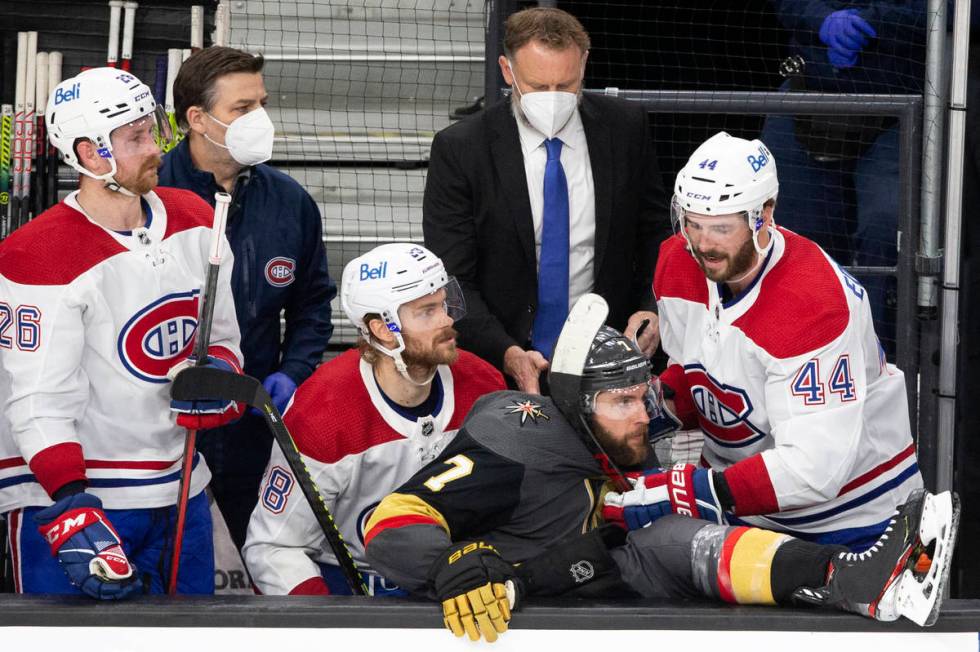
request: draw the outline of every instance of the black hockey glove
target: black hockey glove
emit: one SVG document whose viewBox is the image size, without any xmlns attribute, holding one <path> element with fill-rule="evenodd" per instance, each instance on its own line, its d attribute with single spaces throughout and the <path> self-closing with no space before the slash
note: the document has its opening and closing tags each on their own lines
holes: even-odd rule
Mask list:
<svg viewBox="0 0 980 652">
<path fill-rule="evenodd" d="M 609 554 L 609 549 L 623 545 L 627 533 L 614 525 L 604 525 L 585 534 L 577 534 L 564 539 L 543 553 L 526 561 L 516 568 L 524 596 L 538 596 L 573 595 L 577 597 L 630 597 L 638 595 L 623 582 L 618 566 Z"/>
<path fill-rule="evenodd" d="M 517 576 L 514 567 L 502 559 L 494 547 L 484 542 L 472 541 L 457 543 L 447 549 L 430 571 L 430 579 L 434 592 L 443 605 L 444 624 L 455 636 L 461 637 L 466 633 L 474 642 L 482 636 L 488 642 L 494 642 L 500 633 L 506 632 L 511 615 L 511 610 L 516 606 L 519 590 L 515 581 Z"/>
</svg>

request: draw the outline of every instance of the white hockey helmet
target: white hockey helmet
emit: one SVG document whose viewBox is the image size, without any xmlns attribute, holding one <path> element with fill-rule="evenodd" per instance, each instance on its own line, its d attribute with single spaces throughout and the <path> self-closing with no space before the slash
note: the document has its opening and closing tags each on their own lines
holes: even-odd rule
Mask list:
<svg viewBox="0 0 980 652">
<path fill-rule="evenodd" d="M 46 124 L 50 141 L 61 153 L 64 161 L 79 172 L 95 179 L 104 180 L 108 188 L 132 195 L 113 180 L 117 170 L 111 138 L 112 132 L 121 127 L 144 120 L 151 120 L 157 141 L 170 139 L 169 123 L 163 110 L 155 101 L 150 89 L 131 73 L 119 69 L 104 67 L 87 70 L 58 84 L 49 96 L 45 114 Z M 80 164 L 74 148 L 77 139 L 89 139 L 96 145 L 100 156 L 109 161 L 111 168 L 108 173 L 97 175 Z"/>
<path fill-rule="evenodd" d="M 366 341 L 383 353 L 392 357 L 400 373 L 411 381 L 401 355 L 405 346 L 398 309 L 404 304 L 445 288 L 445 311 L 455 322 L 465 315 L 465 306 L 462 293 L 456 280 L 447 274 L 441 259 L 423 246 L 405 242 L 381 245 L 347 263 L 342 274 L 341 305 L 346 315 L 358 328 Z M 397 342 L 396 349 L 387 349 L 372 338 L 364 316 L 374 314 L 380 315 L 389 331 L 393 333 Z"/>
<path fill-rule="evenodd" d="M 761 254 L 767 253 L 759 247 L 757 236 L 763 225 L 763 205 L 778 195 L 778 180 L 775 160 L 768 148 L 758 139 L 750 141 L 719 132 L 700 145 L 677 175 L 671 209 L 672 224 L 687 237 L 683 222 L 687 212 L 705 215 L 723 215 L 745 213 L 756 249 Z"/>
</svg>

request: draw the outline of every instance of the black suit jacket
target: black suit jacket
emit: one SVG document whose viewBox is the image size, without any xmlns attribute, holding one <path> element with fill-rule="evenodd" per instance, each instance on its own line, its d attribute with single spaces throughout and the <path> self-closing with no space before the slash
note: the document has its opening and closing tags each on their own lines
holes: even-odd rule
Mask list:
<svg viewBox="0 0 980 652">
<path fill-rule="evenodd" d="M 466 316 L 456 324 L 460 345 L 502 369 L 504 351 L 512 345 L 527 347 L 538 301 L 536 261 L 532 216 L 518 129 L 509 98 L 439 132 L 433 139 L 423 205 L 423 227 L 426 246 L 443 259 L 448 271 L 458 279 L 466 300 Z M 593 291 L 604 297 L 610 306 L 609 324 L 622 330 L 630 314 L 640 309 L 654 309 L 651 284 L 660 242 L 671 234 L 668 207 L 654 151 L 649 141 L 647 115 L 641 106 L 620 99 L 590 94 L 584 96 L 580 107 L 594 183 L 596 224 Z"/>
</svg>

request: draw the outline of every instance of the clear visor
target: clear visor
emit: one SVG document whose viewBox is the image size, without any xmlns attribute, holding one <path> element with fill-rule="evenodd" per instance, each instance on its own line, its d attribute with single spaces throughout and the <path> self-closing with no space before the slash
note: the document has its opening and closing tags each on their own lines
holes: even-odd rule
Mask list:
<svg viewBox="0 0 980 652">
<path fill-rule="evenodd" d="M 676 420 L 664 406 L 659 378 L 653 376 L 649 381 L 630 387 L 602 391 L 597 393 L 592 402 L 592 413 L 608 421 L 637 422 L 648 420 L 648 438 L 651 443 L 673 432 L 679 425 Z"/>
<path fill-rule="evenodd" d="M 446 316 L 454 322 L 462 318 L 465 314 L 465 304 L 462 292 L 457 281 L 454 277 L 449 277 L 447 284 L 428 295 L 418 298 L 399 307 L 398 314 L 402 330 L 407 331 L 424 331 L 448 326 Z"/>
<path fill-rule="evenodd" d="M 149 147 L 160 147 L 161 143 L 170 141 L 173 136 L 170 124 L 162 107 L 157 106 L 153 113 L 116 128 L 110 133 L 110 140 L 112 144 L 112 154 L 118 158 L 125 158 L 131 156 L 144 154 Z"/>
<path fill-rule="evenodd" d="M 678 233 L 684 228 L 685 209 L 683 208 L 675 194 L 672 198 L 671 202 L 670 211 L 671 224 L 674 235 Z"/>
</svg>

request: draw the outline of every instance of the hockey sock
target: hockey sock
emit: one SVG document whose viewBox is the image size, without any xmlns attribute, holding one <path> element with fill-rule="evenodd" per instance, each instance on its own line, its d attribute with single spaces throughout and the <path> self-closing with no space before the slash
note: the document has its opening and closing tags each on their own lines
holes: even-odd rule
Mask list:
<svg viewBox="0 0 980 652">
<path fill-rule="evenodd" d="M 731 527 L 708 525 L 699 530 L 692 541 L 692 567 L 695 583 L 708 595 L 728 602 L 742 604 L 764 604 L 773 605 L 777 603 L 776 591 L 773 585 L 776 571 L 773 564 L 775 558 L 784 545 L 795 540 L 787 535 L 751 527 Z"/>
<path fill-rule="evenodd" d="M 839 546 L 822 545 L 791 538 L 778 548 L 772 560 L 772 594 L 777 603 L 788 604 L 793 593 L 798 587 L 821 587 L 826 583 L 829 563 L 832 557 L 847 548 Z"/>
</svg>

